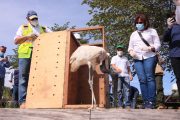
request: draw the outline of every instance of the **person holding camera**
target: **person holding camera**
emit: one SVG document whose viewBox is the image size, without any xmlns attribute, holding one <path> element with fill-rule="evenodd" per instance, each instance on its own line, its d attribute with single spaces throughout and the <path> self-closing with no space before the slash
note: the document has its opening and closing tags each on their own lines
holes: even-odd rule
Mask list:
<svg viewBox="0 0 180 120">
<path fill-rule="evenodd" d="M 176 8 L 175 15 L 170 17 L 170 18 L 167 19 L 167 23 L 168 27 L 164 34 L 163 38 L 163 42 L 168 42 L 169 44 L 169 55 L 171 62 L 172 67 L 176 78 L 176 81 L 178 89 L 179 95 L 179 100 L 180 98 L 180 0 L 174 0 L 174 2 L 176 6 Z"/>
<path fill-rule="evenodd" d="M 142 95 L 144 108 L 147 109 L 149 108 L 152 109 L 155 107 L 156 93 L 155 71 L 155 69 L 157 62 L 157 57 L 155 52 L 158 51 L 161 45 L 160 44 L 160 40 L 156 30 L 152 28 L 149 27 L 149 21 L 148 17 L 144 14 L 137 14 L 135 18 L 134 24 L 136 28 L 136 31 L 135 31 L 131 34 L 129 44 L 128 51 L 131 57 L 132 56 L 134 60 L 134 67 L 136 71 L 140 83 L 140 87 Z"/>
<path fill-rule="evenodd" d="M 0 46 L 0 101 L 2 98 L 3 93 L 4 81 L 6 71 L 5 67 L 6 68 L 10 67 L 10 64 L 8 60 L 8 57 L 4 57 L 4 55 L 6 51 L 6 47 L 4 46 Z"/>
<path fill-rule="evenodd" d="M 26 18 L 28 20 L 28 24 L 21 25 L 16 33 L 14 40 L 14 43 L 18 45 L 18 50 L 19 68 L 19 100 L 20 108 L 25 108 L 25 104 L 26 98 L 27 89 L 29 77 L 30 66 L 32 53 L 33 47 L 33 43 L 39 35 L 44 33 L 51 32 L 51 30 L 46 27 L 39 25 L 37 13 L 35 11 L 31 10 L 32 11 L 28 11 Z"/>
</svg>

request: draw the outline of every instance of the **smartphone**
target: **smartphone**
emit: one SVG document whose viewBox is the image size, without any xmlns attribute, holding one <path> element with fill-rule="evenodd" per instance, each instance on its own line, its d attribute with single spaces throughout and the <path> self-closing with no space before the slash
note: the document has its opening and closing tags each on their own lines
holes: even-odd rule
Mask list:
<svg viewBox="0 0 180 120">
<path fill-rule="evenodd" d="M 173 17 L 171 18 L 172 22 L 176 22 L 176 21 L 175 17 Z"/>
</svg>

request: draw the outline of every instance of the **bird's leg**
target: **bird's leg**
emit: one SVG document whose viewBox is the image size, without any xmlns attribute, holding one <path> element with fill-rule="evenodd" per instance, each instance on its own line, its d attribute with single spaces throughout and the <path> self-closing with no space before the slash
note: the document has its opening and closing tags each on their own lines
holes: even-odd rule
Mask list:
<svg viewBox="0 0 180 120">
<path fill-rule="evenodd" d="M 89 74 L 89 78 L 88 82 L 90 86 L 91 94 L 92 95 L 91 98 L 92 98 L 91 101 L 92 104 L 90 108 L 91 110 L 94 106 L 94 104 L 93 99 L 95 102 L 96 104 L 96 102 L 93 89 L 93 72 L 92 74 L 93 70 L 92 72 L 92 67 L 90 62 L 88 62 Z"/>
<path fill-rule="evenodd" d="M 94 107 L 93 100 L 94 97 L 93 92 L 93 86 L 92 75 L 91 77 L 92 73 L 92 68 L 91 64 L 88 64 L 89 70 L 89 82 L 88 80 L 91 92 L 91 105 L 90 109 L 92 109 Z"/>
<path fill-rule="evenodd" d="M 93 73 L 92 76 L 92 80 L 91 78 L 92 82 L 92 89 L 93 97 L 93 101 L 94 105 L 96 105 L 96 101 L 94 92 L 93 87 L 93 76 L 94 78 Z M 92 69 L 92 73 L 94 72 Z"/>
</svg>

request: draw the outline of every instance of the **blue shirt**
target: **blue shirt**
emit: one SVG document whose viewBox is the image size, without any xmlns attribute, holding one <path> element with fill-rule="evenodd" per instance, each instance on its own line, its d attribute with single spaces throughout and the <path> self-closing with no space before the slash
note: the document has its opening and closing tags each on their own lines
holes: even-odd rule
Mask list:
<svg viewBox="0 0 180 120">
<path fill-rule="evenodd" d="M 8 67 L 6 68 L 10 67 L 10 63 L 8 62 L 4 62 L 0 61 L 0 78 L 4 78 L 5 76 L 6 71 L 5 68 Z"/>
<path fill-rule="evenodd" d="M 169 42 L 170 53 L 169 51 L 170 58 L 171 57 L 180 57 L 180 26 L 179 24 L 175 24 L 171 29 L 167 29 L 165 32 L 164 36 L 163 37 L 163 41 L 165 42 Z"/>
</svg>

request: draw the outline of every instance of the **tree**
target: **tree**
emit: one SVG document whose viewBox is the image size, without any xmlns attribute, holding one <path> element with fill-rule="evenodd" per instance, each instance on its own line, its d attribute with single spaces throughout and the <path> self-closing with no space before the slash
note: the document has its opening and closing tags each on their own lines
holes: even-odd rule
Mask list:
<svg viewBox="0 0 180 120">
<path fill-rule="evenodd" d="M 159 35 L 162 36 L 163 33 L 166 28 L 166 22 L 167 16 L 174 8 L 174 6 L 171 0 L 83 0 L 82 4 L 86 4 L 90 7 L 89 14 L 92 15 L 92 19 L 87 23 L 87 25 L 92 26 L 101 25 L 105 27 L 106 38 L 107 42 L 108 49 L 111 55 L 115 54 L 114 47 L 115 49 L 116 44 L 120 43 L 124 44 L 127 48 L 129 40 L 131 33 L 135 30 L 134 25 L 134 17 L 136 13 L 144 13 L 149 17 L 151 26 L 157 30 Z M 161 52 L 166 59 L 167 57 L 167 53 L 168 49 L 166 43 L 162 48 Z M 171 67 L 169 63 L 169 59 L 167 59 L 167 66 L 171 71 Z"/>
<path fill-rule="evenodd" d="M 10 55 L 10 57 L 9 61 L 11 65 L 13 68 L 17 68 L 18 66 L 18 57 L 17 48 L 15 48 L 14 50 L 13 48 L 14 54 L 15 55 Z"/>
<path fill-rule="evenodd" d="M 64 25 L 60 26 L 59 26 L 56 22 L 52 28 L 51 26 L 52 31 L 60 31 L 69 29 L 73 29 L 77 26 L 70 26 L 72 27 L 69 26 L 70 22 L 66 22 Z"/>
</svg>

